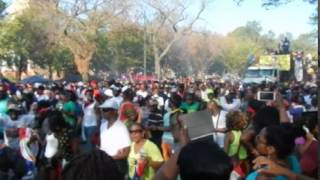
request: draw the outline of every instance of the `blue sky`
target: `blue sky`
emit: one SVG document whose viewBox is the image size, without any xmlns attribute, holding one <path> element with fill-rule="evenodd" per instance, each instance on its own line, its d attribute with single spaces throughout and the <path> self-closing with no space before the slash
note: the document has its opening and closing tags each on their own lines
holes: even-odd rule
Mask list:
<svg viewBox="0 0 320 180">
<path fill-rule="evenodd" d="M 314 11 L 315 13 L 315 5 L 311 5 L 301 0 L 296 0 L 288 4 L 278 7 L 267 10 L 261 6 L 261 0 L 246 0 L 239 6 L 232 0 L 212 0 L 209 7 L 206 11 L 202 16 L 204 21 L 197 23 L 198 26 L 205 29 L 210 31 L 219 33 L 224 35 L 232 31 L 236 28 L 240 26 L 244 26 L 247 22 L 255 20 L 259 22 L 263 28 L 263 32 L 268 32 L 266 31 L 271 30 L 278 35 L 282 33 L 291 32 L 295 39 L 299 34 L 311 32 L 315 28 L 310 24 L 310 20 L 309 18 Z M 197 8 L 191 8 L 192 12 Z"/>
<path fill-rule="evenodd" d="M 225 35 L 240 26 L 244 26 L 249 21 L 258 21 L 262 26 L 264 33 L 271 29 L 277 35 L 288 32 L 292 33 L 294 38 L 298 37 L 300 34 L 312 32 L 315 27 L 311 26 L 309 18 L 314 11 L 315 13 L 315 5 L 312 5 L 301 0 L 294 0 L 290 3 L 285 5 L 267 10 L 261 6 L 263 0 L 246 0 L 239 6 L 232 0 L 207 0 L 211 2 L 202 16 L 203 20 L 197 23 L 197 29 L 203 29 Z M 191 14 L 196 13 L 197 6 L 194 6 L 189 9 Z M 6 2 L 11 2 L 14 0 L 3 0 Z M 201 0 L 193 0 L 193 2 L 198 2 Z"/>
</svg>

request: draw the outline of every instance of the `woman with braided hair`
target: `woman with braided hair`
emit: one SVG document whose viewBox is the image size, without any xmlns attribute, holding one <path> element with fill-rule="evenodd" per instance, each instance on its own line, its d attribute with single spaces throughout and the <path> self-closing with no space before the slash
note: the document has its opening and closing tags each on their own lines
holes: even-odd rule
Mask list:
<svg viewBox="0 0 320 180">
<path fill-rule="evenodd" d="M 230 111 L 226 116 L 226 124 L 227 132 L 224 141 L 224 151 L 231 157 L 233 161 L 234 167 L 238 167 L 238 171 L 237 173 L 241 176 L 245 176 L 249 169 L 249 163 L 247 162 L 247 158 L 248 156 L 246 148 L 241 144 L 240 140 L 242 133 L 242 131 L 246 128 L 248 124 L 248 120 L 247 115 L 240 111 Z"/>
</svg>

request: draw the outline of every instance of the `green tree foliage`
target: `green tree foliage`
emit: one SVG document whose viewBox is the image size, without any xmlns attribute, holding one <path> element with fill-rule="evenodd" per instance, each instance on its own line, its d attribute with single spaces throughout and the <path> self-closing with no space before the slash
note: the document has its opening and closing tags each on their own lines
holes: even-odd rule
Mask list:
<svg viewBox="0 0 320 180">
<path fill-rule="evenodd" d="M 249 55 L 254 54 L 260 54 L 272 47 L 266 47 L 265 42 L 270 40 L 270 39 L 274 38 L 272 33 L 262 36 L 261 34 L 262 28 L 259 22 L 255 21 L 249 21 L 245 26 L 236 28 L 235 30 L 228 34 L 224 41 L 223 50 L 219 58 L 220 62 L 225 64 L 225 71 L 232 73 L 241 73 L 245 68 L 247 64 L 247 59 Z"/>
<path fill-rule="evenodd" d="M 219 58 L 218 58 L 220 62 L 224 64 L 227 72 L 232 73 L 239 73 L 243 72 L 245 68 L 247 63 L 247 59 L 250 54 L 257 54 L 260 50 L 253 41 L 245 41 L 242 39 L 237 38 L 232 36 L 230 37 L 226 37 L 224 47 L 221 54 Z"/>
<path fill-rule="evenodd" d="M 273 31 L 268 31 L 266 34 L 262 34 L 260 37 L 259 44 L 262 49 L 266 51 L 270 51 L 274 50 L 278 48 L 278 41 L 276 40 L 276 36 L 274 32 Z"/>
<path fill-rule="evenodd" d="M 144 31 L 137 26 L 133 25 L 128 25 L 118 29 L 114 29 L 107 33 L 101 34 L 99 36 L 97 46 L 97 50 L 93 58 L 93 61 L 91 65 L 92 69 L 96 72 L 102 71 L 108 69 L 112 74 L 123 73 L 128 72 L 130 68 L 135 67 L 137 68 L 140 67 L 140 72 L 143 65 L 143 42 L 144 44 L 143 35 Z M 151 47 L 147 49 L 147 66 L 152 68 L 147 71 L 153 70 L 152 66 L 152 56 Z"/>
<path fill-rule="evenodd" d="M 46 31 L 42 27 L 44 26 L 43 22 L 33 20 L 33 14 L 27 11 L 22 14 L 14 18 L 7 18 L 0 22 L 0 59 L 6 62 L 8 66 L 17 68 L 16 80 L 19 80 L 22 72 L 26 70 L 27 64 L 31 62 L 41 68 L 49 70 L 49 77 L 52 77 L 53 70 L 62 73 L 60 72 L 69 70 L 73 66 L 70 62 L 72 57 L 68 51 L 64 48 L 55 44 L 50 43 L 48 39 L 48 35 Z"/>
<path fill-rule="evenodd" d="M 128 66 L 129 67 L 136 66 L 142 66 L 143 64 L 143 31 L 135 27 L 125 27 L 127 28 L 123 28 L 120 30 L 116 30 L 108 34 L 109 43 L 110 47 L 109 48 L 112 54 L 114 59 L 114 63 L 117 71 L 127 71 Z"/>
<path fill-rule="evenodd" d="M 307 33 L 309 34 L 302 34 L 296 39 L 292 42 L 292 50 L 295 51 L 300 51 L 309 52 L 315 55 L 315 54 L 317 51 L 317 44 L 312 33 Z"/>
<path fill-rule="evenodd" d="M 280 42 L 285 37 L 290 38 L 292 51 L 300 50 L 313 54 L 317 54 L 315 37 L 310 34 L 304 34 L 295 39 L 289 32 L 276 36 L 273 31 L 264 32 L 259 22 L 251 21 L 244 26 L 237 28 L 226 36 L 218 35 L 207 32 L 193 32 L 191 25 L 186 32 L 182 26 L 169 26 L 168 23 L 148 24 L 155 21 L 146 21 L 146 25 L 132 20 L 124 14 L 120 17 L 112 14 L 114 9 L 105 10 L 100 8 L 96 9 L 96 14 L 86 10 L 79 15 L 77 10 L 68 18 L 66 9 L 59 11 L 60 6 L 53 6 L 46 11 L 41 11 L 33 6 L 15 18 L 4 18 L 0 20 L 0 59 L 6 61 L 8 65 L 18 67 L 18 77 L 24 69 L 28 60 L 44 69 L 48 69 L 50 76 L 55 72 L 70 71 L 75 68 L 75 60 L 78 69 L 85 62 L 90 62 L 90 72 L 99 75 L 127 73 L 133 67 L 142 73 L 144 49 L 144 37 L 146 33 L 147 65 L 149 72 L 155 70 L 155 55 L 158 50 L 158 59 L 162 68 L 174 71 L 178 75 L 203 75 L 207 73 L 216 72 L 220 73 L 225 72 L 240 73 L 245 69 L 249 55 L 261 55 L 270 50 L 277 50 Z M 110 14 L 99 17 L 106 12 Z M 172 21 L 167 16 L 165 20 Z M 76 3 L 75 7 L 82 5 Z M 41 0 L 33 2 L 45 2 Z M 0 0 L 0 11 L 2 1 Z M 85 65 L 83 71 L 87 70 Z M 73 1 L 80 3 L 81 1 Z"/>
<path fill-rule="evenodd" d="M 8 66 L 13 67 L 13 66 L 17 68 L 17 73 L 16 78 L 20 80 L 21 72 L 25 70 L 27 63 L 28 58 L 35 42 L 32 42 L 32 38 L 34 35 L 32 31 L 26 27 L 19 19 L 15 19 L 11 21 L 4 21 L 0 23 L 0 59 L 5 60 Z"/>
<path fill-rule="evenodd" d="M 0 15 L 6 7 L 6 3 L 2 0 L 0 0 Z"/>
<path fill-rule="evenodd" d="M 249 40 L 256 43 L 259 41 L 261 30 L 262 32 L 262 28 L 259 22 L 255 21 L 249 21 L 246 25 L 246 26 L 236 28 L 233 32 L 232 32 L 228 35 L 235 37 L 239 39 L 245 40 Z"/>
</svg>

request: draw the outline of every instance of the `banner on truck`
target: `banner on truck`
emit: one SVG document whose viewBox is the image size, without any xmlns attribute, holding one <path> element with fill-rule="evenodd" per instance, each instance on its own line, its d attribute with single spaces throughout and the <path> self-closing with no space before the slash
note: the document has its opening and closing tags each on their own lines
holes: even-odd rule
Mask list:
<svg viewBox="0 0 320 180">
<path fill-rule="evenodd" d="M 259 64 L 264 65 L 270 65 L 275 64 L 279 65 L 281 71 L 289 71 L 290 69 L 290 55 L 276 55 L 272 56 L 271 55 L 267 56 L 260 56 L 259 60 Z"/>
</svg>

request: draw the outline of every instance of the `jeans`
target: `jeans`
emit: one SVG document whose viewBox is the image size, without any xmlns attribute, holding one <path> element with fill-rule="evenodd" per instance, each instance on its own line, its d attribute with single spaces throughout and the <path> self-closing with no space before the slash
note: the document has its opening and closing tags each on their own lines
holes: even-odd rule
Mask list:
<svg viewBox="0 0 320 180">
<path fill-rule="evenodd" d="M 86 139 L 85 150 L 88 151 L 92 150 L 94 148 L 94 144 L 92 143 L 92 139 L 94 135 L 97 131 L 97 126 L 91 126 L 87 127 L 84 127 L 84 130 Z"/>
</svg>

